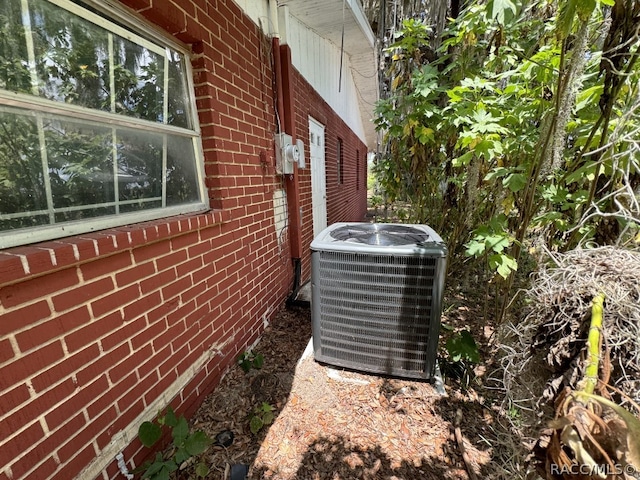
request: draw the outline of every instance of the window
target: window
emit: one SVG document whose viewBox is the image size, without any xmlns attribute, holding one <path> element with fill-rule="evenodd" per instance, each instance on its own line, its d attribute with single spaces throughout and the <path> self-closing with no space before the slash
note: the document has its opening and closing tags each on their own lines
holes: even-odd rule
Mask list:
<svg viewBox="0 0 640 480">
<path fill-rule="evenodd" d="M 343 143 L 342 139 L 338 138 L 337 141 L 337 169 L 338 181 L 340 184 L 344 183 L 344 170 L 343 147 Z"/>
<path fill-rule="evenodd" d="M 360 153 L 358 149 L 356 151 L 356 190 L 360 190 L 361 175 L 360 162 Z"/>
<path fill-rule="evenodd" d="M 204 209 L 207 205 L 203 187 L 201 149 L 188 62 L 184 51 L 155 34 L 146 35 L 141 25 L 134 31 L 106 18 L 93 8 L 64 0 L 0 0 L 0 97 L 0 248 Z"/>
</svg>

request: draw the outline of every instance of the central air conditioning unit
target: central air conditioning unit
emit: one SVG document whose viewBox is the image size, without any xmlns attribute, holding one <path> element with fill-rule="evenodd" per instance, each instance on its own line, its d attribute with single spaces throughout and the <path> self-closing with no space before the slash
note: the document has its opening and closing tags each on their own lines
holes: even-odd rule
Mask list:
<svg viewBox="0 0 640 480">
<path fill-rule="evenodd" d="M 435 374 L 447 250 L 440 236 L 427 225 L 352 223 L 338 223 L 328 227 L 315 238 L 311 245 L 312 255 L 312 321 L 314 357 L 320 362 L 367 372 L 419 379 L 429 379 Z"/>
</svg>

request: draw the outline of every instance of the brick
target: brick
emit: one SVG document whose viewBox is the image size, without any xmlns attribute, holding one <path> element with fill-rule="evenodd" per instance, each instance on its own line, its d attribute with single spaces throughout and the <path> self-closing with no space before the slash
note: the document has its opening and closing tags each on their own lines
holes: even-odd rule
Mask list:
<svg viewBox="0 0 640 480">
<path fill-rule="evenodd" d="M 175 310 L 178 306 L 179 302 L 179 298 L 175 298 L 162 301 L 158 307 L 146 313 L 147 320 L 149 325 L 151 325 L 166 317 L 169 313 Z"/>
<path fill-rule="evenodd" d="M 72 290 L 53 297 L 53 302 L 55 310 L 60 312 L 85 303 L 94 298 L 109 292 L 114 289 L 113 280 L 110 278 L 104 278 L 94 282 L 81 286 Z"/>
<path fill-rule="evenodd" d="M 151 0 L 120 0 L 123 4 L 135 10 L 140 10 L 144 9 L 152 7 L 151 6 Z"/>
<path fill-rule="evenodd" d="M 143 348 L 149 348 L 150 350 L 145 359 L 141 361 L 139 365 L 136 368 L 136 372 L 138 373 L 138 377 L 144 378 L 150 375 L 157 379 L 158 374 L 154 371 L 158 366 L 158 358 L 153 357 L 153 349 L 151 349 L 151 345 L 147 345 L 149 346 Z M 160 355 L 164 352 L 159 352 L 158 355 Z M 167 349 L 167 353 L 171 350 Z"/>
<path fill-rule="evenodd" d="M 95 420 L 83 426 L 79 431 L 72 433 L 70 440 L 59 448 L 57 452 L 59 458 L 62 463 L 66 462 L 75 455 L 78 450 L 79 446 L 91 445 L 93 438 L 101 431 L 98 424 Z M 95 453 L 92 447 L 84 461 L 83 467 L 95 458 Z M 111 420 L 115 419 L 114 415 Z M 105 417 L 100 420 L 104 421 Z M 76 477 L 68 477 L 72 479 Z"/>
<path fill-rule="evenodd" d="M 2 339 L 0 342 L 0 364 L 4 363 L 14 358 L 15 354 L 13 347 L 8 339 Z"/>
<path fill-rule="evenodd" d="M 234 255 L 227 255 L 224 257 L 219 259 L 214 262 L 215 268 L 217 271 L 224 270 L 235 262 Z M 233 245 L 229 245 L 224 248 L 229 252 L 233 251 Z"/>
<path fill-rule="evenodd" d="M 213 333 L 213 325 L 200 325 L 199 330 L 196 335 L 191 338 L 188 343 L 190 350 L 194 351 L 198 351 L 201 353 L 205 349 L 210 347 L 210 337 Z"/>
<path fill-rule="evenodd" d="M 155 352 L 159 351 L 165 346 L 173 342 L 174 339 L 183 333 L 185 329 L 184 322 L 180 322 L 170 327 L 164 332 L 160 336 L 153 340 L 152 344 Z M 161 375 L 164 373 L 161 368 Z"/>
<path fill-rule="evenodd" d="M 280 262 L 290 249 L 286 239 L 281 253 L 274 234 L 271 193 L 280 183 L 271 166 L 264 169 L 259 165 L 259 154 L 265 139 L 272 143 L 270 132 L 275 128 L 272 107 L 265 113 L 255 100 L 272 94 L 262 88 L 257 27 L 232 1 L 184 3 L 175 0 L 126 0 L 121 1 L 132 8 L 151 10 L 168 29 L 179 25 L 171 17 L 186 20 L 186 31 L 176 36 L 186 41 L 196 38 L 204 41 L 193 50 L 204 55 L 194 61 L 194 67 L 209 70 L 204 72 L 195 71 L 196 81 L 208 82 L 198 89 L 198 100 L 201 111 L 205 165 L 212 206 L 225 209 L 224 214 L 219 211 L 119 228 L 118 249 L 136 246 L 131 253 L 136 264 L 97 268 L 108 263 L 107 259 L 97 259 L 93 241 L 74 239 L 61 242 L 72 257 L 62 265 L 55 249 L 57 267 L 74 264 L 77 252 L 80 261 L 93 260 L 77 268 L 85 280 L 93 281 L 102 275 L 112 277 L 119 289 L 139 283 L 144 296 L 120 304 L 99 303 L 102 297 L 116 292 L 108 291 L 88 299 L 67 318 L 64 336 L 86 326 L 89 303 L 106 306 L 104 312 L 122 308 L 127 321 L 116 330 L 92 332 L 92 336 L 102 336 L 100 341 L 105 353 L 77 372 L 79 380 L 96 377 L 106 381 L 105 373 L 127 363 L 129 348 L 150 350 L 151 341 L 167 329 L 166 318 L 182 304 L 189 306 L 179 314 L 192 328 L 176 341 L 178 370 L 186 369 L 191 358 L 222 335 L 224 322 L 227 333 L 236 331 L 237 339 L 225 348 L 226 357 L 217 358 L 184 389 L 181 408 L 193 409 L 198 397 L 220 378 L 221 370 L 234 361 L 234 352 L 260 331 L 258 319 L 265 306 L 273 306 L 283 298 L 291 278 L 291 267 Z M 81 431 L 92 429 L 100 449 L 143 408 L 132 389 L 139 374 L 145 383 L 156 384 L 158 362 L 169 360 L 171 346 L 156 339 L 155 346 L 162 349 L 153 357 L 145 357 L 131 372 L 109 390 L 97 395 L 87 409 L 95 423 L 90 425 L 77 424 L 62 437 L 63 425 L 53 433 L 57 443 L 46 455 L 58 448 L 61 456 L 70 456 L 54 477 L 41 445 L 36 445 L 34 463 L 24 467 L 16 478 L 74 478 L 79 470 L 71 467 L 86 440 Z M 353 148 L 366 148 L 294 70 L 292 80 L 298 133 L 307 130 L 306 111 L 327 125 L 327 144 L 338 134 L 344 139 L 345 180 L 352 181 L 348 164 Z M 44 332 L 48 327 L 59 328 L 49 318 L 51 312 L 46 311 L 46 317 L 7 327 L 2 317 L 0 327 L 15 333 L 17 344 L 28 352 L 42 342 L 55 341 L 55 334 Z M 327 157 L 328 208 L 330 220 L 356 220 L 357 213 L 352 205 L 337 205 L 335 198 L 350 197 L 352 186 L 346 182 L 338 193 L 335 183 L 335 161 L 330 160 L 331 145 Z M 310 176 L 308 170 L 299 173 L 303 226 L 311 226 Z M 2 254 L 0 258 L 0 284 L 8 284 L 24 278 L 19 261 L 13 256 L 4 276 Z M 159 397 L 175 378 L 175 363 L 165 378 L 143 395 L 147 401 Z M 99 253 L 115 252 L 112 233 L 100 237 L 86 235 L 97 240 Z M 139 441 L 126 449 L 126 458 L 140 459 L 143 454 Z M 7 311 L 43 299 L 38 294 L 7 308 L 0 290 L 0 300 Z M 243 132 L 234 132 L 220 125 L 222 121 L 239 122 Z M 110 403 L 119 399 L 126 410 L 114 420 L 115 410 Z M 309 253 L 303 251 L 303 277 L 309 277 Z M 216 83 L 223 77 L 234 83 L 223 95 L 215 95 L 227 87 Z M 200 312 L 211 310 L 216 317 L 206 322 L 199 320 Z M 72 366 L 62 360 L 55 367 L 64 368 L 59 374 L 67 376 Z M 5 392 L 16 392 L 16 402 L 23 401 L 25 390 L 16 387 Z M 308 244 L 312 235 L 312 228 L 302 230 L 302 242 Z M 183 250 L 187 252 L 188 260 L 182 257 L 158 258 Z M 117 467 L 112 462 L 108 468 L 110 478 L 119 478 Z M 173 295 L 162 305 L 152 305 L 162 294 Z M 26 329 L 32 322 L 34 326 L 30 342 Z M 166 271 L 156 274 L 156 259 Z M 194 11 L 198 19 L 186 18 L 185 12 Z M 171 321 L 182 325 L 182 319 L 176 314 Z M 233 72 L 221 71 L 230 61 Z M 273 161 L 273 152 L 270 147 L 266 159 Z M 238 250 L 253 241 L 251 250 Z M 232 258 L 231 263 L 225 265 L 224 254 Z M 50 268 L 46 257 L 42 256 L 44 266 Z M 231 138 L 247 142 L 241 146 Z M 56 296 L 58 290 L 44 294 Z M 190 277 L 190 283 L 178 284 Z M 198 242 L 198 228 L 203 240 Z M 119 238 L 128 233 L 124 242 Z"/>
<path fill-rule="evenodd" d="M 7 413 L 16 408 L 30 399 L 30 394 L 28 389 L 25 384 L 20 384 L 14 388 L 0 395 L 0 416 L 3 416 Z"/>
<path fill-rule="evenodd" d="M 138 264 L 146 262 L 146 261 L 160 257 L 169 253 L 171 247 L 170 242 L 163 241 L 161 242 L 155 243 L 143 246 L 134 250 L 133 253 L 135 262 Z"/>
<path fill-rule="evenodd" d="M 25 271 L 21 260 L 19 256 L 10 254 L 10 252 L 0 252 L 0 285 L 15 281 L 26 277 L 27 275 Z"/>
<path fill-rule="evenodd" d="M 155 1 L 152 9 L 143 11 L 142 13 L 145 17 L 170 33 L 182 32 L 186 27 L 186 17 L 184 12 L 168 2 L 159 2 Z"/>
<path fill-rule="evenodd" d="M 157 381 L 157 375 L 150 375 L 137 382 L 133 388 L 118 400 L 118 407 L 121 411 L 125 410 L 136 401 L 143 397 L 145 393 L 147 393 Z"/>
<path fill-rule="evenodd" d="M 176 271 L 178 276 L 181 277 L 188 275 L 192 272 L 202 267 L 203 263 L 202 256 L 197 257 L 192 259 L 177 266 Z"/>
<path fill-rule="evenodd" d="M 78 477 L 79 473 L 95 458 L 96 454 L 92 444 L 91 444 L 79 451 L 76 456 L 55 473 L 51 480 L 66 480 Z M 76 446 L 76 451 L 78 451 L 78 446 Z"/>
<path fill-rule="evenodd" d="M 109 384 L 104 374 L 91 383 L 76 390 L 75 394 L 64 402 L 65 403 L 48 414 L 45 418 L 50 429 L 54 429 L 66 421 L 66 418 L 70 418 L 77 412 L 81 411 L 91 405 L 94 400 L 109 390 Z"/>
<path fill-rule="evenodd" d="M 123 306 L 135 301 L 140 298 L 140 290 L 137 284 L 133 284 L 123 289 L 118 290 L 111 294 L 95 301 L 91 303 L 91 309 L 95 317 L 99 317 L 107 313 L 120 308 Z"/>
<path fill-rule="evenodd" d="M 102 450 L 107 446 L 110 441 L 112 436 L 109 433 L 113 424 L 116 420 L 118 415 L 115 407 L 113 405 L 100 415 L 93 421 L 91 423 L 91 429 L 97 437 L 98 448 Z M 119 477 L 120 480 L 123 477 Z"/>
<path fill-rule="evenodd" d="M 140 399 L 132 404 L 130 404 L 128 409 L 121 412 L 110 428 L 111 432 L 116 432 L 125 428 L 142 412 L 144 408 L 144 404 L 142 399 Z"/>
<path fill-rule="evenodd" d="M 36 447 L 48 455 L 54 452 L 72 436 L 86 424 L 83 412 L 77 412 L 69 418 L 58 428 L 50 432 Z M 79 449 L 81 446 L 77 446 Z"/>
<path fill-rule="evenodd" d="M 109 377 L 114 384 L 119 382 L 127 375 L 135 371 L 138 366 L 145 360 L 152 355 L 152 350 L 150 345 L 146 345 L 145 347 L 132 353 L 131 355 L 124 359 L 114 367 L 109 370 Z"/>
<path fill-rule="evenodd" d="M 2 449 L 2 458 L 9 459 L 17 457 L 23 454 L 28 447 L 36 444 L 44 437 L 44 433 L 38 421 L 32 424 L 27 428 L 14 437 L 7 441 L 3 442 Z M 30 457 L 35 460 L 38 457 L 34 455 L 42 452 L 37 452 L 37 449 L 30 449 Z"/>
<path fill-rule="evenodd" d="M 20 409 L 11 414 L 2 421 L 0 425 L 0 442 L 29 423 L 37 421 L 40 416 L 44 413 L 63 401 L 73 393 L 74 389 L 73 383 L 70 379 L 53 388 L 44 394 L 22 405 Z"/>
<path fill-rule="evenodd" d="M 61 359 L 64 355 L 61 344 L 58 340 L 57 342 L 47 345 L 36 351 L 27 355 L 21 357 L 15 361 L 7 364 L 0 369 L 0 391 L 4 390 L 26 379 L 35 373 Z"/>
<path fill-rule="evenodd" d="M 192 312 L 195 304 L 194 302 L 189 302 L 191 303 L 181 305 L 179 308 L 167 315 L 167 323 L 169 327 L 170 327 L 178 323 L 183 322 L 184 318 L 191 312 Z"/>
<path fill-rule="evenodd" d="M 181 358 L 176 367 L 176 372 L 177 370 L 178 375 L 182 375 L 188 368 L 192 366 L 195 361 L 199 358 L 200 354 L 199 352 L 195 351 L 188 353 L 189 349 L 185 347 L 185 355 Z"/>
<path fill-rule="evenodd" d="M 89 313 L 87 308 L 83 306 L 79 309 L 66 313 L 32 327 L 15 335 L 21 352 L 26 352 L 63 335 L 77 327 L 90 321 Z"/>
<path fill-rule="evenodd" d="M 44 462 L 34 467 L 34 464 L 30 462 L 25 462 L 23 458 L 19 460 L 11 466 L 13 475 L 13 478 L 49 478 L 54 473 L 58 466 L 58 465 L 52 457 L 48 457 Z M 0 474 L 0 479 L 4 480 L 9 477 L 3 477 Z"/>
<path fill-rule="evenodd" d="M 135 441 L 131 443 L 124 449 L 123 454 L 126 459 L 130 459 L 131 464 L 140 465 L 147 461 L 151 461 L 156 454 L 152 451 L 143 446 L 139 441 Z M 160 440 L 162 443 L 166 438 L 166 437 Z"/>
<path fill-rule="evenodd" d="M 187 259 L 187 254 L 186 250 L 180 250 L 169 255 L 164 256 L 160 258 L 156 259 L 156 263 L 158 271 L 161 272 L 183 262 Z"/>
<path fill-rule="evenodd" d="M 32 279 L 13 285 L 7 286 L 0 288 L 0 301 L 5 308 L 9 308 L 38 299 L 45 297 L 63 289 L 68 288 L 78 283 L 78 277 L 75 269 L 67 269 L 48 275 Z"/>
<path fill-rule="evenodd" d="M 173 281 L 177 278 L 176 273 L 174 269 L 170 270 L 167 270 L 159 274 L 153 276 L 147 279 L 140 282 L 140 288 L 142 293 L 146 294 L 153 291 L 158 289 L 167 284 Z"/>
<path fill-rule="evenodd" d="M 117 399 L 126 391 L 127 386 L 122 383 L 120 384 L 114 385 L 109 388 L 105 388 L 102 392 L 100 392 L 92 399 L 93 401 L 87 405 L 86 409 L 90 419 L 93 419 L 97 417 L 108 408 L 116 403 Z M 95 380 L 108 383 L 107 374 L 106 373 L 102 375 Z"/>
<path fill-rule="evenodd" d="M 117 273 L 115 277 L 118 287 L 122 287 L 140 280 L 155 274 L 156 270 L 155 265 L 153 261 L 149 261 L 118 273 Z"/>
<path fill-rule="evenodd" d="M 148 327 L 139 334 L 135 336 L 131 339 L 132 348 L 137 349 L 146 344 L 149 343 L 167 329 L 167 324 L 166 317 L 164 317 L 152 320 L 148 316 L 154 315 L 158 312 L 165 312 L 166 308 L 163 306 L 147 315 Z"/>
<path fill-rule="evenodd" d="M 110 275 L 131 265 L 131 256 L 129 252 L 125 252 L 101 258 L 83 265 L 80 268 L 84 281 L 92 280 L 98 277 L 103 276 Z"/>
<path fill-rule="evenodd" d="M 177 296 L 182 292 L 189 288 L 192 283 L 190 277 L 184 277 L 169 284 L 161 290 L 163 299 L 167 300 Z"/>
<path fill-rule="evenodd" d="M 181 295 L 181 299 L 183 303 L 186 303 L 193 299 L 203 292 L 207 289 L 205 281 L 198 284 L 190 288 Z"/>
<path fill-rule="evenodd" d="M 191 232 L 177 237 L 176 237 L 171 240 L 171 250 L 175 251 L 187 248 L 193 246 L 199 242 L 199 232 Z"/>
<path fill-rule="evenodd" d="M 144 331 L 147 325 L 145 317 L 139 317 L 139 318 L 125 323 L 119 328 L 112 333 L 106 336 L 99 341 L 104 351 L 107 352 L 117 346 L 127 341 L 140 332 Z"/>
<path fill-rule="evenodd" d="M 115 252 L 118 250 L 116 236 L 112 233 L 95 232 L 90 234 L 84 234 L 80 239 L 85 239 L 93 243 L 94 247 L 97 251 L 95 256 L 104 256 Z"/>
<path fill-rule="evenodd" d="M 32 385 L 36 392 L 40 393 L 61 380 L 71 376 L 74 373 L 100 355 L 100 350 L 95 343 L 73 355 L 67 356 L 59 363 L 39 374 L 32 379 Z"/>
<path fill-rule="evenodd" d="M 80 386 L 85 385 L 89 383 L 93 380 L 100 377 L 105 372 L 130 354 L 130 349 L 128 344 L 123 344 L 115 349 L 98 357 L 95 362 L 87 365 L 76 374 L 77 381 Z"/>
<path fill-rule="evenodd" d="M 74 352 L 90 344 L 96 344 L 100 338 L 104 336 L 108 333 L 120 327 L 123 323 L 122 313 L 119 310 L 109 315 L 94 320 L 85 326 L 64 337 L 64 340 L 70 352 Z"/>
<path fill-rule="evenodd" d="M 144 397 L 144 401 L 147 405 L 151 403 L 162 396 L 165 391 L 171 386 L 171 384 L 177 380 L 177 375 L 174 371 L 169 373 L 161 379 L 156 384 Z"/>
<path fill-rule="evenodd" d="M 209 288 L 217 282 L 213 281 L 207 281 L 216 274 L 214 266 L 210 263 L 204 263 L 203 267 L 192 272 L 192 276 L 194 284 L 196 284 L 206 280 Z M 219 276 L 223 274 L 223 272 L 218 272 Z"/>
<path fill-rule="evenodd" d="M 19 254 L 27 261 L 29 274 L 33 275 L 47 272 L 53 270 L 56 266 L 49 250 L 39 248 L 32 246 L 24 246 L 22 247 L 18 247 L 14 252 Z"/>
</svg>

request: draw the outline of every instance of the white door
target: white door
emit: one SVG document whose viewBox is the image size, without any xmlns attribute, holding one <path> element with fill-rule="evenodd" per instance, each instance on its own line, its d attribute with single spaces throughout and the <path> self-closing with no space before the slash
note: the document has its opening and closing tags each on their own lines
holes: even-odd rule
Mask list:
<svg viewBox="0 0 640 480">
<path fill-rule="evenodd" d="M 312 201 L 313 225 L 314 239 L 323 229 L 327 228 L 326 184 L 325 163 L 325 149 L 324 126 L 309 116 L 309 157 L 311 173 L 312 189 Z"/>
</svg>

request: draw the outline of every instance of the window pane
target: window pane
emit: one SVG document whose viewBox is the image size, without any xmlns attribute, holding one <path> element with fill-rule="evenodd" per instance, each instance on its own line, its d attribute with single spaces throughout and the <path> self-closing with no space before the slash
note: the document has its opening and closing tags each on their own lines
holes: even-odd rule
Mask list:
<svg viewBox="0 0 640 480">
<path fill-rule="evenodd" d="M 183 137 L 173 136 L 168 136 L 167 177 L 167 206 L 195 202 L 199 200 L 198 181 L 196 172 L 193 143 L 192 139 Z"/>
<path fill-rule="evenodd" d="M 163 136 L 146 132 L 126 131 L 118 130 L 117 135 L 119 201 L 130 201 L 139 200 L 141 201 L 131 204 L 124 210 L 129 211 L 150 208 L 155 208 L 162 205 L 162 162 Z M 140 200 L 156 199 L 152 202 L 145 202 Z"/>
<path fill-rule="evenodd" d="M 26 93 L 31 93 L 31 80 L 28 68 L 28 56 L 24 28 L 21 22 L 21 11 L 20 0 L 0 0 L 0 87 L 12 91 Z"/>
<path fill-rule="evenodd" d="M 0 214 L 13 217 L 17 214 L 38 211 L 47 209 L 46 193 L 44 183 L 36 120 L 34 116 L 20 113 L 15 109 L 1 108 L 0 113 Z M 3 218 L 2 227 L 4 229 L 35 225 L 48 222 L 48 218 L 25 218 Z"/>
<path fill-rule="evenodd" d="M 49 224 L 49 219 L 48 214 L 41 214 L 39 215 L 24 216 L 13 218 L 0 218 L 0 231 L 11 230 Z"/>
<path fill-rule="evenodd" d="M 186 69 L 184 63 L 184 57 L 176 52 L 170 51 L 169 64 L 169 81 L 168 104 L 168 117 L 167 122 L 168 124 L 191 129 L 193 128 L 191 120 L 192 117 L 189 106 L 189 101 L 186 78 Z"/>
<path fill-rule="evenodd" d="M 55 213 L 55 222 L 58 223 L 76 220 L 78 220 L 115 214 L 115 205 L 110 207 L 89 207 L 77 210 L 58 212 Z"/>
<path fill-rule="evenodd" d="M 162 123 L 164 114 L 164 57 L 128 40 L 114 36 L 114 72 L 116 95 L 115 111 L 126 115 Z"/>
<path fill-rule="evenodd" d="M 40 94 L 49 99 L 78 105 L 94 109 L 109 110 L 108 36 L 106 31 L 87 21 L 43 0 L 30 0 L 29 3 L 37 72 L 41 83 Z"/>
<path fill-rule="evenodd" d="M 72 207 L 109 203 L 113 205 L 115 201 L 112 137 L 112 129 L 77 123 L 72 121 L 47 119 L 44 125 L 50 177 L 53 199 L 53 206 L 57 209 L 68 209 Z M 84 209 L 63 218 L 70 219 L 84 218 Z M 86 212 L 88 216 L 94 216 Z"/>
</svg>

